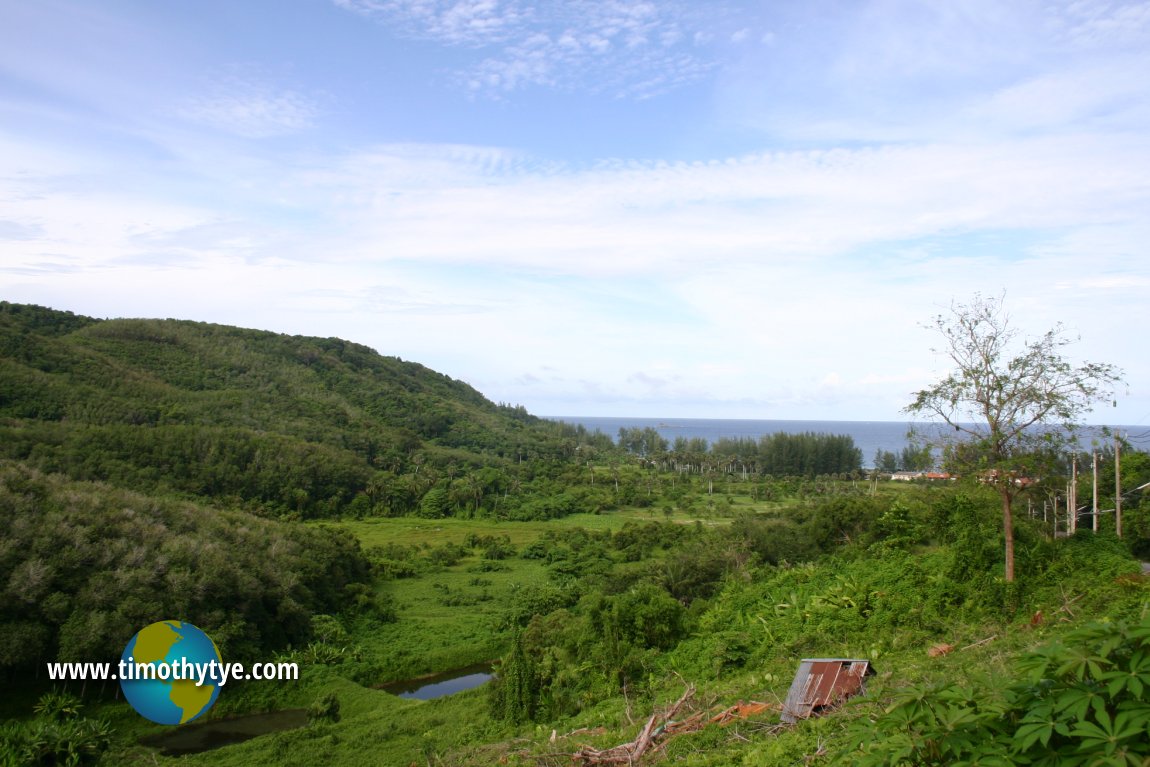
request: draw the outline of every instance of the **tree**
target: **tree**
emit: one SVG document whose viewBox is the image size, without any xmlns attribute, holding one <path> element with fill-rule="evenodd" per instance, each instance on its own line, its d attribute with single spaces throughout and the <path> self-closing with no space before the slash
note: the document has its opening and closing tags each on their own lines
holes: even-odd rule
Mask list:
<svg viewBox="0 0 1150 767">
<path fill-rule="evenodd" d="M 955 468 L 964 473 L 973 473 L 994 486 L 1001 498 L 1005 544 L 1005 580 L 1014 581 L 1013 500 L 1025 484 L 1026 469 L 1034 470 L 1030 459 L 1039 452 L 1050 454 L 1073 439 L 1081 417 L 1097 402 L 1110 398 L 1111 387 L 1122 379 L 1120 370 L 1108 364 L 1086 363 L 1076 367 L 1064 358 L 1061 351 L 1075 339 L 1067 339 L 1060 324 L 1033 340 L 1020 337 L 1010 322 L 1001 298 L 984 298 L 978 294 L 967 304 L 952 303 L 949 315 L 937 315 L 932 325 L 946 341 L 942 350 L 956 368 L 933 386 L 915 393 L 915 401 L 903 410 L 910 415 L 941 419 L 954 430 L 961 441 L 950 453 Z"/>
<path fill-rule="evenodd" d="M 898 456 L 891 451 L 876 448 L 873 464 L 874 468 L 885 472 L 892 473 L 898 470 Z"/>
</svg>

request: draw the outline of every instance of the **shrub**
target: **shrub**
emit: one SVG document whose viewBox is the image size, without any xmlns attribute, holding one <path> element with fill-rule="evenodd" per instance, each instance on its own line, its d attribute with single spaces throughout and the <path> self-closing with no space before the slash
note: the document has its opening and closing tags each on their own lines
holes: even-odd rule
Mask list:
<svg viewBox="0 0 1150 767">
<path fill-rule="evenodd" d="M 1146 733 L 1150 718 L 1150 609 L 1136 622 L 1095 622 L 1023 656 L 1016 665 L 1015 678 L 1004 683 L 988 680 L 977 688 L 950 682 L 904 689 L 878 717 L 858 720 L 849 732 L 853 750 L 841 756 L 838 763 L 860 767 L 907 764 L 930 765 L 1141 765 L 1150 761 L 1150 740 Z"/>
</svg>

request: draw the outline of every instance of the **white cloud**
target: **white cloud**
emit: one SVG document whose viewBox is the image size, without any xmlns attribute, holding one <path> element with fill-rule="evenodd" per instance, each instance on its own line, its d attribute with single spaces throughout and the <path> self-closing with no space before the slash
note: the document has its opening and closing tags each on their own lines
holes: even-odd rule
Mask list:
<svg viewBox="0 0 1150 767">
<path fill-rule="evenodd" d="M 1136 220 L 1150 193 L 1139 169 L 1150 164 L 1150 145 L 1141 138 L 1121 135 L 1097 140 L 1084 137 L 1013 141 L 981 146 L 952 145 L 754 154 L 708 163 L 627 163 L 585 168 L 534 168 L 526 159 L 498 150 L 457 150 L 455 159 L 388 146 L 277 183 L 282 188 L 309 188 L 312 201 L 340 195 L 337 214 L 359 241 L 343 247 L 344 258 L 407 259 L 503 266 L 545 274 L 628 275 L 657 269 L 666 274 L 685 273 L 703 261 L 736 264 L 843 256 L 859 248 L 933 236 L 961 236 L 968 232 L 1041 228 L 1057 231 Z"/>
<path fill-rule="evenodd" d="M 494 1 L 342 0 L 406 38 L 450 48 L 457 75 L 480 94 L 502 94 L 529 115 L 533 106 L 525 90 L 550 87 L 642 97 L 742 65 L 742 80 L 715 100 L 754 104 L 756 120 L 734 121 L 711 97 L 658 104 L 669 115 L 662 145 L 704 160 L 635 160 L 650 155 L 646 144 L 620 150 L 621 160 L 550 161 L 513 147 L 548 144 L 519 123 L 497 134 L 511 147 L 388 142 L 389 135 L 363 122 L 339 134 L 323 134 L 321 80 L 294 83 L 221 62 L 229 73 L 175 107 L 183 120 L 122 121 L 116 138 L 75 151 L 83 143 L 0 134 L 0 287 L 8 298 L 95 314 L 179 316 L 312 335 L 344 336 L 466 379 L 495 400 L 522 402 L 535 412 L 895 418 L 910 392 L 929 382 L 931 336 L 916 325 L 946 308 L 952 298 L 1005 290 L 1027 331 L 1046 329 L 1060 320 L 1082 334 L 1087 357 L 1124 365 L 1134 381 L 1150 380 L 1135 333 L 1150 282 L 1150 93 L 1139 79 L 1146 53 L 1122 42 L 1113 50 L 1090 41 L 1140 35 L 1134 5 L 1064 9 L 1051 17 L 1062 26 L 1042 28 L 1032 8 L 963 2 L 948 7 L 881 1 L 826 19 L 799 14 L 805 28 L 785 8 L 702 21 L 686 5 L 596 1 L 552 5 Z M 464 115 L 450 135 L 471 137 L 464 114 L 426 91 L 437 120 Z M 310 131 L 303 141 L 235 142 Z M 623 128 L 635 105 L 611 105 Z"/>
<path fill-rule="evenodd" d="M 1150 57 L 1143 55 L 1107 62 L 1106 66 L 1078 67 L 1064 71 L 1049 72 L 1011 84 L 994 92 L 990 96 L 960 112 L 956 117 L 961 121 L 979 126 L 984 130 L 990 127 L 1011 131 L 1028 130 L 1065 131 L 1071 126 L 1081 128 L 1091 122 L 1113 126 L 1125 123 L 1137 127 L 1146 124 L 1146 103 L 1150 88 L 1141 73 L 1150 68 Z"/>
<path fill-rule="evenodd" d="M 699 33 L 694 33 L 695 46 L 687 44 L 689 28 L 707 21 L 679 3 L 636 2 L 632 0 L 584 0 L 580 2 L 528 5 L 508 0 L 332 0 L 338 6 L 379 20 L 406 36 L 477 51 L 481 57 L 460 69 L 456 79 L 472 92 L 498 95 L 531 87 L 589 90 L 620 96 L 650 96 L 698 79 L 712 69 L 715 62 L 698 51 Z"/>
<path fill-rule="evenodd" d="M 1079 48 L 1110 48 L 1139 45 L 1150 39 L 1150 2 L 1127 2 L 1108 0 L 1075 0 L 1055 8 L 1047 17 L 1047 26 L 1056 38 L 1066 41 Z"/>
<path fill-rule="evenodd" d="M 300 132 L 312 127 L 318 114 L 318 109 L 314 99 L 289 89 L 281 89 L 259 82 L 242 78 L 228 77 L 213 85 L 206 94 L 187 98 L 175 108 L 175 113 L 180 117 L 247 138 L 264 138 Z"/>
<path fill-rule="evenodd" d="M 503 42 L 512 38 L 530 24 L 535 14 L 533 9 L 514 1 L 486 0 L 332 0 L 337 6 L 370 17 L 397 24 L 404 33 L 410 36 L 435 40 L 454 45 L 479 46 Z"/>
</svg>

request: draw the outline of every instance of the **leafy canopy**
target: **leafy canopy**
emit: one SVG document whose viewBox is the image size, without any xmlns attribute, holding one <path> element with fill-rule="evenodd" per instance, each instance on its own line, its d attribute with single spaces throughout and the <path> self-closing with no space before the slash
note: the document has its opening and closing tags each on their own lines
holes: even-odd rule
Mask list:
<svg viewBox="0 0 1150 767">
<path fill-rule="evenodd" d="M 1112 365 L 1088 362 L 1076 367 L 1063 356 L 1062 350 L 1071 343 L 1060 324 L 1035 339 L 1019 339 L 999 298 L 984 298 L 978 294 L 967 304 L 952 304 L 950 315 L 939 315 L 933 324 L 945 341 L 944 352 L 954 364 L 954 369 L 934 385 L 917 393 L 913 402 L 903 410 L 910 415 L 941 419 L 966 438 L 951 446 L 949 462 L 959 472 L 975 473 L 995 486 L 1001 499 L 1005 545 L 1005 580 L 1014 581 L 1014 560 L 1012 499 L 1037 472 L 1037 458 L 1053 458 L 1073 436 L 1079 420 L 1097 402 L 1109 397 L 1111 387 L 1121 379 L 1120 371 Z"/>
<path fill-rule="evenodd" d="M 1061 323 L 1035 339 L 1020 339 L 1004 309 L 1002 299 L 977 296 L 969 304 L 952 304 L 950 315 L 938 315 L 932 325 L 946 341 L 942 351 L 954 364 L 954 369 L 934 385 L 916 393 L 914 402 L 903 410 L 909 414 L 940 418 L 957 431 L 977 441 L 982 459 L 996 463 L 1065 435 L 1072 435 L 1082 416 L 1096 403 L 1110 397 L 1112 386 L 1121 380 L 1121 372 L 1112 365 L 1086 362 L 1076 367 L 1063 356 L 1062 350 L 1076 340 L 1066 337 Z M 1031 429 L 1041 425 L 1060 426 L 1063 432 Z"/>
</svg>

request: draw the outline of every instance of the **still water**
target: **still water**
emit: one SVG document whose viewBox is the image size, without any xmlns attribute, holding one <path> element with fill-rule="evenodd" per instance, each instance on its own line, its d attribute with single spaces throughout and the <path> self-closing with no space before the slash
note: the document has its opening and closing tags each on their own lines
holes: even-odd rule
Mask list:
<svg viewBox="0 0 1150 767">
<path fill-rule="evenodd" d="M 303 709 L 290 709 L 274 712 L 251 715 L 199 724 L 194 723 L 182 726 L 176 729 L 141 739 L 140 744 L 159 749 L 162 756 L 177 756 L 200 753 L 225 746 L 243 742 L 260 735 L 302 727 L 308 723 L 307 711 Z"/>
<path fill-rule="evenodd" d="M 389 683 L 378 688 L 402 698 L 422 700 L 431 700 L 467 690 L 483 685 L 493 677 L 491 663 L 481 663 L 429 676 Z"/>
<path fill-rule="evenodd" d="M 141 739 L 140 744 L 159 749 L 162 756 L 177 756 L 200 753 L 245 741 L 260 735 L 303 727 L 308 723 L 307 711 L 303 709 L 291 709 L 199 724 L 192 723 L 173 730 Z M 493 678 L 491 663 L 481 663 L 434 675 L 389 683 L 378 688 L 405 699 L 431 700 L 480 686 Z"/>
</svg>

